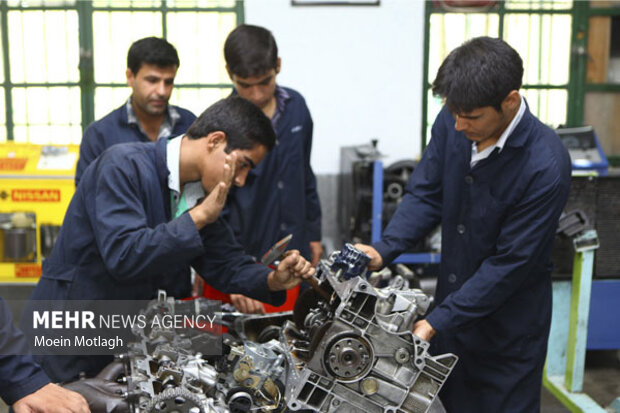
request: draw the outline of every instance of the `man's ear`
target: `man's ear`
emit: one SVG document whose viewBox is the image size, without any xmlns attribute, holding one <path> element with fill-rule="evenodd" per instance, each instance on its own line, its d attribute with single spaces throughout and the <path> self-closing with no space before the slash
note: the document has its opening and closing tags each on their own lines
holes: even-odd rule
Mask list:
<svg viewBox="0 0 620 413">
<path fill-rule="evenodd" d="M 126 71 L 126 76 L 127 84 L 128 86 L 133 88 L 133 84 L 135 79 L 135 76 L 133 72 L 130 68 L 127 68 Z"/>
<path fill-rule="evenodd" d="M 279 73 L 281 69 L 281 59 L 279 56 L 277 59 L 275 71 L 276 75 L 279 74 Z"/>
<path fill-rule="evenodd" d="M 230 69 L 228 65 L 225 66 L 225 67 L 230 79 L 231 79 L 232 82 L 233 79 L 233 74 Z"/>
<path fill-rule="evenodd" d="M 217 149 L 222 145 L 226 146 L 226 134 L 222 131 L 216 131 L 209 133 L 206 137 L 207 151 L 211 152 Z"/>
<path fill-rule="evenodd" d="M 502 102 L 502 110 L 504 111 L 508 111 L 510 112 L 518 110 L 519 105 L 521 100 L 521 96 L 517 90 L 512 90 L 506 97 Z"/>
</svg>

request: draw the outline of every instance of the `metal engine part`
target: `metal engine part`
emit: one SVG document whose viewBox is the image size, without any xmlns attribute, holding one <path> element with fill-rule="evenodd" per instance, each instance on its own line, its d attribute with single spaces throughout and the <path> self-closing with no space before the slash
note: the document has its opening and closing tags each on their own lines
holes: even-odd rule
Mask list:
<svg viewBox="0 0 620 413">
<path fill-rule="evenodd" d="M 287 379 L 287 383 L 297 383 L 286 387 L 286 400 L 290 410 L 310 409 L 322 412 L 427 412 L 458 359 L 455 355 L 447 354 L 433 357 L 428 352 L 429 343 L 413 335 L 411 331 L 416 320 L 426 312 L 430 304 L 430 298 L 420 290 L 410 289 L 403 278 L 395 278 L 388 287 L 376 289 L 364 277 L 367 257 L 350 245 L 345 245 L 345 249 L 319 264 L 317 277 L 321 280 L 321 287 L 332 292 L 328 303 L 312 291 L 304 292 L 295 309 L 295 323 L 287 322 L 283 328 L 283 335 L 293 350 L 299 345 L 299 337 L 306 337 L 309 352 L 291 352 L 291 365 L 298 366 Z M 354 278 L 351 273 L 352 269 L 359 271 Z"/>
<path fill-rule="evenodd" d="M 428 310 L 431 299 L 419 289 L 409 289 L 407 279 L 396 277 L 384 288 L 375 288 L 364 278 L 369 257 L 347 244 L 341 252 L 334 253 L 316 267 L 322 295 L 309 288 L 300 297 L 293 312 L 262 315 L 249 315 L 238 313 L 221 313 L 219 322 L 229 328 L 229 334 L 220 335 L 193 329 L 135 328 L 136 340 L 130 344 L 127 353 L 119 357 L 125 368 L 125 378 L 115 380 L 115 405 L 119 405 L 119 382 L 127 387 L 122 399 L 132 413 L 145 412 L 239 413 L 254 411 L 275 412 L 307 410 L 330 413 L 366 412 L 371 413 L 420 413 L 429 411 L 440 389 L 455 365 L 457 357 L 451 354 L 432 356 L 428 353 L 429 343 L 411 334 L 413 323 Z M 149 318 L 168 314 L 187 314 L 214 313 L 214 304 L 204 299 L 177 302 L 163 293 L 143 311 Z M 77 388 L 110 386 L 100 379 L 83 379 Z M 112 404 L 99 399 L 100 411 L 108 411 Z M 219 345 L 222 349 L 217 356 L 207 350 Z"/>
</svg>

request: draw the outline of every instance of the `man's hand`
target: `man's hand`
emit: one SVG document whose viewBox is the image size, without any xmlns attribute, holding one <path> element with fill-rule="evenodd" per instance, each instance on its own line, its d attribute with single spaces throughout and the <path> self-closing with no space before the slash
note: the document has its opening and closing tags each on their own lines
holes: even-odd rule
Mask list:
<svg viewBox="0 0 620 413">
<path fill-rule="evenodd" d="M 235 176 L 236 160 L 237 156 L 234 152 L 226 156 L 222 179 L 208 195 L 205 199 L 189 211 L 189 213 L 198 230 L 202 229 L 206 225 L 216 221 L 220 214 L 225 204 L 228 193 L 232 185 Z"/>
<path fill-rule="evenodd" d="M 237 310 L 244 313 L 255 314 L 264 314 L 264 308 L 262 302 L 250 298 L 240 294 L 231 294 L 230 296 L 231 302 Z"/>
<path fill-rule="evenodd" d="M 321 241 L 313 241 L 311 242 L 310 243 L 310 248 L 312 256 L 312 266 L 315 267 L 318 265 L 320 259 L 323 254 L 323 247 Z"/>
<path fill-rule="evenodd" d="M 383 265 L 383 260 L 380 254 L 371 246 L 363 244 L 355 244 L 354 247 L 360 250 L 369 256 L 371 259 L 368 266 L 368 270 L 374 271 L 379 270 Z"/>
<path fill-rule="evenodd" d="M 14 413 L 86 413 L 90 411 L 87 401 L 79 394 L 75 392 L 67 390 L 54 384 L 50 383 L 31 394 L 20 399 L 13 406 Z"/>
<path fill-rule="evenodd" d="M 268 277 L 268 286 L 271 291 L 287 290 L 300 284 L 302 280 L 307 279 L 313 276 L 315 271 L 311 264 L 300 255 L 298 250 L 290 250 L 285 253 L 286 257 L 280 261 L 275 271 L 271 272 Z"/>
<path fill-rule="evenodd" d="M 425 320 L 420 320 L 414 324 L 413 329 L 413 334 L 426 341 L 430 341 L 431 338 L 436 334 L 436 330 Z"/>
<path fill-rule="evenodd" d="M 204 288 L 205 284 L 203 279 L 197 274 L 196 274 L 193 285 L 192 292 L 192 297 L 201 297 L 203 296 Z"/>
</svg>

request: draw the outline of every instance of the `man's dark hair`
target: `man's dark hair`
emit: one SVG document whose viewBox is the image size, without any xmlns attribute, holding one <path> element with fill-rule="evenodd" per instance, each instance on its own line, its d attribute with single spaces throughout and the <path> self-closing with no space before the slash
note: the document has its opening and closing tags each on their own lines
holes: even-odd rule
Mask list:
<svg viewBox="0 0 620 413">
<path fill-rule="evenodd" d="M 250 25 L 240 25 L 231 32 L 225 41 L 224 52 L 226 63 L 231 73 L 242 78 L 246 78 L 255 76 L 259 76 L 277 67 L 278 49 L 275 39 L 270 31 L 262 27 Z"/>
<path fill-rule="evenodd" d="M 177 51 L 173 45 L 169 43 L 166 39 L 154 37 L 147 37 L 134 42 L 129 49 L 127 57 L 127 67 L 136 75 L 143 64 L 151 64 L 163 68 L 173 66 L 179 67 L 180 63 Z"/>
<path fill-rule="evenodd" d="M 519 90 L 522 83 L 523 71 L 523 62 L 518 53 L 509 45 L 501 39 L 486 37 L 478 37 L 468 41 L 452 51 L 441 65 L 432 86 L 433 95 L 444 97 L 446 106 L 454 113 L 467 113 L 477 108 L 489 106 L 494 107 L 497 111 L 501 111 L 501 103 L 512 90 Z"/>
<path fill-rule="evenodd" d="M 213 132 L 220 131 L 226 133 L 226 153 L 238 149 L 252 149 L 258 144 L 264 145 L 268 151 L 272 149 L 276 141 L 276 136 L 270 121 L 260 109 L 249 101 L 236 95 L 233 95 L 219 101 L 207 108 L 190 126 L 186 134 L 191 139 L 199 139 Z"/>
</svg>

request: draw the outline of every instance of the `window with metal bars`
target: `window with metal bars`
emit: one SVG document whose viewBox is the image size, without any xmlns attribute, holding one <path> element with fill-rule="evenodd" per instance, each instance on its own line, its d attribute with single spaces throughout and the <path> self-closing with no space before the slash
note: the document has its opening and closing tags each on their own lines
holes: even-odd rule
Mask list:
<svg viewBox="0 0 620 413">
<path fill-rule="evenodd" d="M 441 100 L 432 95 L 431 84 L 441 63 L 450 52 L 468 39 L 483 35 L 502 38 L 518 51 L 524 62 L 524 74 L 522 91 L 532 112 L 542 121 L 553 127 L 567 124 L 567 117 L 570 83 L 571 39 L 573 28 L 573 0 L 527 0 L 481 1 L 437 0 L 426 4 L 426 32 L 424 82 L 422 147 L 425 147 L 430 135 L 430 128 L 442 105 Z"/>
<path fill-rule="evenodd" d="M 230 93 L 232 86 L 225 69 L 222 50 L 225 39 L 229 32 L 243 21 L 243 0 L 95 0 L 91 1 L 69 0 L 1 0 L 0 5 L 0 55 L 3 59 L 0 68 L 0 142 L 11 141 L 22 143 L 53 144 L 80 143 L 84 128 L 124 103 L 131 93 L 125 84 L 126 52 L 133 41 L 148 36 L 166 37 L 177 49 L 181 64 L 175 79 L 175 87 L 170 102 L 193 111 L 197 115 L 212 103 Z"/>
</svg>

